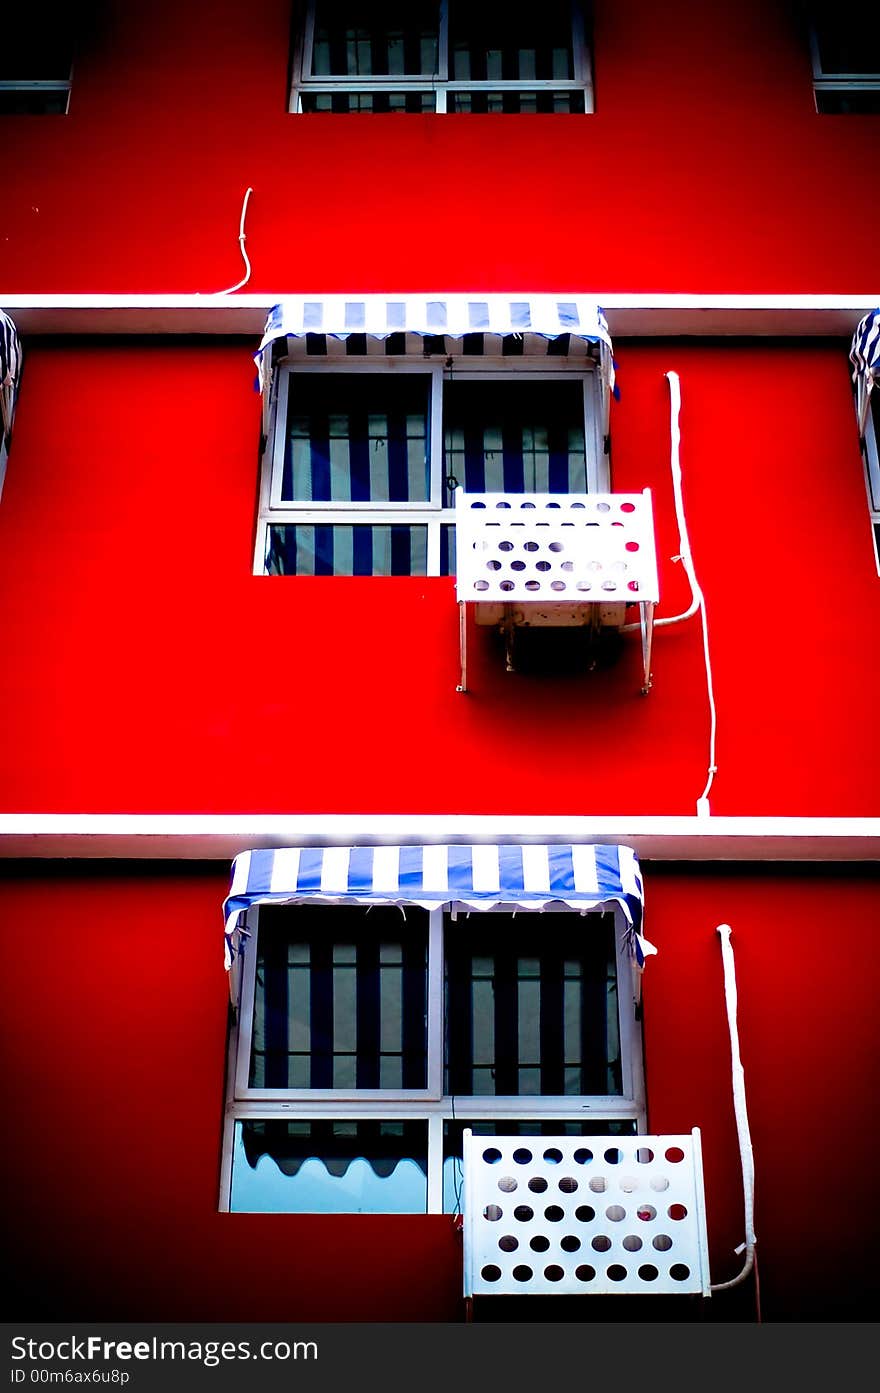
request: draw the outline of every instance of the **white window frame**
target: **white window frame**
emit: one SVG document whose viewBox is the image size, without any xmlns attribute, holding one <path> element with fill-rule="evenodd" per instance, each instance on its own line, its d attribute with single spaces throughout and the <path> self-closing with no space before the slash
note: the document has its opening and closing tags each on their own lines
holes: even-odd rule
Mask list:
<svg viewBox="0 0 880 1393">
<path fill-rule="evenodd" d="M 817 30 L 815 22 L 810 22 L 809 37 L 813 77 L 813 87 L 818 112 L 818 94 L 823 91 L 838 94 L 861 91 L 871 91 L 880 94 L 880 71 L 865 72 L 845 71 L 827 71 L 823 69 Z"/>
<path fill-rule="evenodd" d="M 427 1034 L 429 1068 L 426 1088 L 421 1090 L 373 1089 L 354 1089 L 350 1090 L 301 1088 L 276 1091 L 249 1087 L 249 1079 L 256 977 L 256 936 L 259 932 L 259 908 L 249 912 L 256 924 L 256 933 L 245 952 L 241 988 L 238 1048 L 234 1079 L 234 1097 L 247 1102 L 254 1101 L 269 1105 L 286 1103 L 293 1093 L 298 1102 L 326 1102 L 354 1098 L 364 1103 L 377 1102 L 439 1099 L 442 1094 L 442 1054 L 438 1068 L 436 1054 L 439 1045 L 442 1052 L 443 959 L 442 914 L 430 913 L 428 931 Z"/>
<path fill-rule="evenodd" d="M 449 71 L 448 35 L 448 0 L 438 0 L 438 61 L 436 73 L 410 74 L 400 78 L 390 74 L 353 78 L 348 75 L 309 77 L 312 62 L 315 24 L 315 0 L 303 0 L 297 17 L 303 21 L 295 31 L 292 52 L 292 77 L 288 111 L 301 115 L 303 93 L 395 93 L 420 92 L 433 94 L 435 114 L 447 113 L 447 92 L 551 91 L 584 93 L 585 115 L 593 112 L 592 60 L 587 38 L 584 0 L 571 0 L 572 18 L 572 52 L 574 77 L 570 79 L 498 80 L 453 80 Z"/>
<path fill-rule="evenodd" d="M 42 93 L 51 94 L 58 93 L 64 95 L 64 106 L 63 111 L 50 113 L 44 112 L 37 112 L 31 114 L 47 114 L 64 115 L 68 114 L 72 79 L 62 80 L 0 80 L 0 92 L 7 92 Z"/>
<path fill-rule="evenodd" d="M 621 1095 L 451 1096 L 442 1094 L 444 1063 L 444 908 L 429 911 L 427 1044 L 428 1086 L 425 1090 L 292 1089 L 280 1091 L 250 1089 L 248 1085 L 253 1018 L 259 907 L 247 911 L 249 935 L 244 955 L 239 1005 L 230 1028 L 227 1069 L 227 1100 L 222 1143 L 219 1211 L 230 1212 L 235 1123 L 248 1120 L 312 1121 L 330 1118 L 341 1121 L 425 1121 L 428 1135 L 427 1213 L 443 1213 L 443 1167 L 444 1121 L 490 1122 L 545 1121 L 604 1123 L 623 1120 L 634 1124 L 637 1133 L 647 1132 L 640 997 L 637 975 L 626 940 L 621 909 L 613 911 L 617 962 L 617 996 L 622 1088 Z"/>
<path fill-rule="evenodd" d="M 585 454 L 588 492 L 606 492 L 610 490 L 609 461 L 604 449 L 601 403 L 601 375 L 594 360 L 527 356 L 517 358 L 438 355 L 438 360 L 367 356 L 280 362 L 274 375 L 268 413 L 269 423 L 263 457 L 253 574 L 265 576 L 270 525 L 387 525 L 402 524 L 427 527 L 427 576 L 440 575 L 441 528 L 455 526 L 455 506 L 443 507 L 443 391 L 445 384 L 461 381 L 510 381 L 516 378 L 546 381 L 580 381 L 583 389 Z M 291 374 L 414 373 L 430 377 L 429 446 L 430 499 L 424 502 L 293 502 L 281 500 Z"/>
</svg>

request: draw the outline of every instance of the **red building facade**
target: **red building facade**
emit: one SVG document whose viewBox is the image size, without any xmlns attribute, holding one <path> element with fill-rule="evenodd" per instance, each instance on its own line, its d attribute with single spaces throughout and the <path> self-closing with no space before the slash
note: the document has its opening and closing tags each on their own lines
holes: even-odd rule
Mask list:
<svg viewBox="0 0 880 1393">
<path fill-rule="evenodd" d="M 877 268 L 858 251 L 878 201 L 869 175 L 878 122 L 870 82 L 811 65 L 810 15 L 786 2 L 717 7 L 602 0 L 583 12 L 589 82 L 576 61 L 558 91 L 587 110 L 530 113 L 527 102 L 554 84 L 523 65 L 497 89 L 525 109 L 481 112 L 489 80 L 459 77 L 450 47 L 446 82 L 396 81 L 418 110 L 288 110 L 307 13 L 281 1 L 169 5 L 143 12 L 115 3 L 82 10 L 65 113 L 8 105 L 0 305 L 17 327 L 24 355 L 0 516 L 4 664 L 0 840 L 10 986 L 3 1028 L 8 1087 L 7 1218 L 23 1319 L 456 1321 L 463 1318 L 461 1228 L 428 1197 L 422 1213 L 229 1212 L 229 1149 L 233 1099 L 235 1037 L 221 935 L 233 857 L 252 848 L 617 846 L 636 852 L 644 886 L 644 935 L 658 950 L 645 963 L 635 1041 L 644 1088 L 626 1118 L 652 1136 L 701 1130 L 711 1284 L 741 1272 L 745 1206 L 718 925 L 731 925 L 755 1181 L 756 1272 L 706 1302 L 712 1321 L 866 1320 L 874 1306 L 872 1173 L 878 820 L 873 635 L 880 595 L 865 466 L 876 446 L 860 437 L 848 351 L 856 325 L 880 303 Z M 507 670 L 501 638 L 467 611 L 468 692 L 461 692 L 458 594 L 452 565 L 411 562 L 412 574 L 267 574 L 259 541 L 278 404 L 254 391 L 254 359 L 269 309 L 292 298 L 327 307 L 335 296 L 348 303 L 592 301 L 605 313 L 617 369 L 606 451 L 594 340 L 510 376 L 534 336 L 503 332 L 496 381 L 585 384 L 599 493 L 652 496 L 661 621 L 692 607 L 671 465 L 677 428 L 687 535 L 704 607 L 675 625 L 655 626 L 647 695 L 638 632 L 610 632 L 581 662 L 572 628 Z M 450 443 L 451 384 L 478 373 L 461 337 L 449 334 L 395 370 L 433 392 L 423 418 Z M 343 392 L 395 376 L 387 340 L 318 346 L 290 377 L 319 395 L 325 357 Z M 588 1297 L 541 1304 L 539 1319 L 693 1319 L 683 1297 Z M 289 527 L 393 525 L 296 487 Z M 323 76 L 316 57 L 296 100 L 385 93 L 395 84 Z M 615 1135 L 617 1084 L 566 1092 L 612 1099 L 596 1135 Z M 297 1100 L 294 1117 L 333 1119 L 333 1098 Z M 316 406 L 287 435 L 315 447 Z M 847 1154 L 845 1200 L 831 1180 Z"/>
</svg>

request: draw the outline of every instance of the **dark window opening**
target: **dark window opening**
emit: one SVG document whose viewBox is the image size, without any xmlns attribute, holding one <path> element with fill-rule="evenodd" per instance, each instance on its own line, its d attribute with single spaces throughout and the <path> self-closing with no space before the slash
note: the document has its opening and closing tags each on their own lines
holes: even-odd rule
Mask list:
<svg viewBox="0 0 880 1393">
<path fill-rule="evenodd" d="M 14 12 L 4 15 L 0 32 L 0 114 L 65 114 L 68 107 L 73 58 L 73 22 L 71 17 L 55 13 L 47 20 L 46 14 Z"/>
<path fill-rule="evenodd" d="M 861 0 L 840 0 L 833 6 L 825 5 L 815 7 L 811 17 L 818 52 L 821 74 L 880 74 L 880 15 Z"/>
<path fill-rule="evenodd" d="M 444 476 L 453 478 L 468 492 L 537 492 L 564 493 L 588 491 L 584 415 L 583 382 L 544 382 L 516 378 L 503 382 L 453 380 L 444 386 Z M 447 493 L 446 506 L 453 505 L 452 491 Z"/>
<path fill-rule="evenodd" d="M 263 908 L 257 951 L 256 982 L 249 1086 L 268 1090 L 305 1089 L 425 1089 L 427 1082 L 427 914 L 415 907 L 407 912 L 406 921 L 395 907 L 303 906 L 292 912 L 274 907 Z"/>
<path fill-rule="evenodd" d="M 614 916 L 549 915 L 541 917 L 539 933 L 531 916 L 495 915 L 482 923 L 478 915 L 446 924 L 446 1094 L 467 1096 L 614 1095 L 622 1090 Z"/>
<path fill-rule="evenodd" d="M 282 501 L 374 503 L 427 501 L 430 495 L 428 452 L 430 380 L 425 374 L 391 374 L 292 373 L 290 383 L 287 444 L 281 488 Z"/>
</svg>

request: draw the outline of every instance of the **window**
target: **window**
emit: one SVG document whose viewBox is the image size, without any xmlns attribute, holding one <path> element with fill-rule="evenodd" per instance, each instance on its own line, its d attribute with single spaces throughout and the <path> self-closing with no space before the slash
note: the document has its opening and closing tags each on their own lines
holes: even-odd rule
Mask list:
<svg viewBox="0 0 880 1393">
<path fill-rule="evenodd" d="M 880 113 L 880 13 L 862 0 L 841 0 L 837 5 L 811 7 L 811 46 L 816 104 L 819 113 L 854 114 Z"/>
<path fill-rule="evenodd" d="M 582 113 L 592 111 L 592 89 L 583 0 L 546 0 L 538 7 L 513 6 L 500 0 L 386 0 L 376 4 L 355 0 L 304 0 L 295 21 L 290 108 L 292 112 L 351 112 Z"/>
<path fill-rule="evenodd" d="M 466 335 L 455 359 L 444 351 L 432 354 L 430 339 L 416 360 L 394 355 L 393 337 L 375 346 L 388 356 L 379 358 L 350 338 L 344 358 L 309 357 L 315 344 L 300 345 L 301 357 L 275 373 L 274 404 L 264 463 L 255 570 L 260 575 L 442 575 L 454 573 L 454 490 L 563 493 L 600 491 L 608 486 L 607 458 L 603 450 L 598 374 L 590 357 L 568 357 L 568 337 L 554 341 L 542 357 L 523 355 L 523 338 L 512 335 L 497 341 L 502 357 L 483 357 L 484 334 Z"/>
<path fill-rule="evenodd" d="M 0 48 L 0 114 L 67 114 L 71 83 L 73 45 L 70 21 L 54 14 L 48 23 L 44 16 L 36 20 L 17 14 L 4 15 Z"/>
<path fill-rule="evenodd" d="M 880 388 L 876 388 L 870 395 L 864 434 L 861 442 L 866 475 L 866 480 L 876 562 L 880 573 Z"/>
<path fill-rule="evenodd" d="M 238 1025 L 232 1044 L 222 1207 L 236 1211 L 404 1212 L 453 1211 L 460 1200 L 461 1129 L 507 1134 L 620 1135 L 644 1130 L 640 1029 L 636 1017 L 632 964 L 616 912 L 459 913 L 410 907 L 303 904 L 250 910 L 257 927 L 245 951 Z"/>
<path fill-rule="evenodd" d="M 880 330 L 880 307 L 867 313 L 856 326 L 850 347 L 849 359 L 851 364 L 855 411 L 864 467 L 874 546 L 875 562 L 880 572 L 880 449 Z"/>
<path fill-rule="evenodd" d="M 22 350 L 16 327 L 12 320 L 0 308 L 0 495 L 4 485 L 8 456 L 11 445 L 14 417 L 22 370 Z"/>
</svg>

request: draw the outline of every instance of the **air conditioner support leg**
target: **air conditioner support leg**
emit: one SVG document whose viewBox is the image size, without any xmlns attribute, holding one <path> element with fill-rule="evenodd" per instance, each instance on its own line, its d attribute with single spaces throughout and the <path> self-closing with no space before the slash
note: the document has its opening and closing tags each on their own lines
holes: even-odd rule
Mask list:
<svg viewBox="0 0 880 1393">
<path fill-rule="evenodd" d="M 459 629 L 460 651 L 460 682 L 456 689 L 459 693 L 467 693 L 466 679 L 467 675 L 466 670 L 466 608 L 464 602 L 459 602 Z"/>
<path fill-rule="evenodd" d="M 654 602 L 640 604 L 640 621 L 644 675 L 644 681 L 641 691 L 641 695 L 647 695 L 651 689 L 652 684 L 651 663 L 651 656 L 654 614 Z"/>
<path fill-rule="evenodd" d="M 515 628 L 512 610 L 508 604 L 504 606 L 504 617 L 502 625 L 502 631 L 504 636 L 505 652 L 505 666 L 507 672 L 515 672 Z"/>
</svg>

